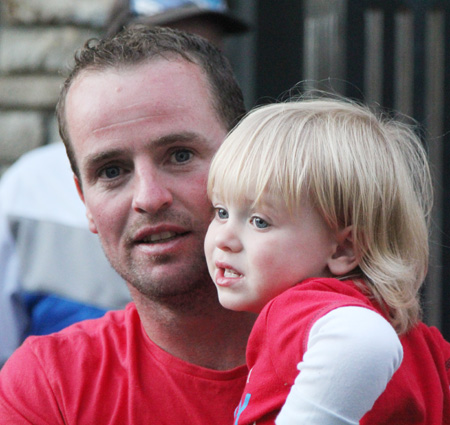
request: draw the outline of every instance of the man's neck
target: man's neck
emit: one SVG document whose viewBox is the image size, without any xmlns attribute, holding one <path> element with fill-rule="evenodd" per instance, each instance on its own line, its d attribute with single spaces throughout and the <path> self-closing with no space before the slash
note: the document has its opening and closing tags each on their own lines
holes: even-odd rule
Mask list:
<svg viewBox="0 0 450 425">
<path fill-rule="evenodd" d="M 191 304 L 189 309 L 181 309 L 149 299 L 130 286 L 130 291 L 137 308 L 143 326 L 150 339 L 161 348 L 174 356 L 187 362 L 207 368 L 219 370 L 227 370 L 245 364 L 245 351 L 248 337 L 256 317 L 253 313 L 235 312 L 222 308 L 214 294 L 199 301 L 197 306 Z"/>
</svg>

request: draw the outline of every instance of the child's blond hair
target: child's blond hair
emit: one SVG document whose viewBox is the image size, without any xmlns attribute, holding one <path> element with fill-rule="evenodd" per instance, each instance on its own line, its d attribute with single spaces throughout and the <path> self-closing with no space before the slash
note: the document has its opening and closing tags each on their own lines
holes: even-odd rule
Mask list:
<svg viewBox="0 0 450 425">
<path fill-rule="evenodd" d="M 213 160 L 208 183 L 208 195 L 217 192 L 228 202 L 248 197 L 258 203 L 266 192 L 274 193 L 292 213 L 302 206 L 302 197 L 305 193 L 333 230 L 351 225 L 354 245 L 360 257 L 358 273 L 364 280 L 369 291 L 388 312 L 391 322 L 398 333 L 404 333 L 419 320 L 421 311 L 418 293 L 426 275 L 428 262 L 428 218 L 432 201 L 431 179 L 426 153 L 412 126 L 373 112 L 367 107 L 347 100 L 321 98 L 273 104 L 255 109 L 230 133 Z"/>
</svg>

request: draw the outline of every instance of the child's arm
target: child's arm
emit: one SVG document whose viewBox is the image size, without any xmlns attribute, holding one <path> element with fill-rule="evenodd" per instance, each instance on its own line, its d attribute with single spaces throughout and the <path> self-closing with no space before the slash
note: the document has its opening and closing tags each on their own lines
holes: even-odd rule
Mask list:
<svg viewBox="0 0 450 425">
<path fill-rule="evenodd" d="M 402 347 L 398 337 L 391 325 L 380 315 L 368 309 L 360 307 L 341 307 L 327 314 L 314 324 L 309 335 L 308 346 L 302 361 L 297 366 L 300 372 L 276 421 L 276 425 L 286 425 L 302 423 L 328 425 L 358 424 L 363 415 L 370 410 L 401 363 L 403 355 Z"/>
</svg>

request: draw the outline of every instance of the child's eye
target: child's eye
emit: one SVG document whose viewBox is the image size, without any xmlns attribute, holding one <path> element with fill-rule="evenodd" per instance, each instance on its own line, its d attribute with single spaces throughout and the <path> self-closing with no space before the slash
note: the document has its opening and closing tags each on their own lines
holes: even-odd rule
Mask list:
<svg viewBox="0 0 450 425">
<path fill-rule="evenodd" d="M 228 219 L 229 217 L 228 212 L 223 208 L 217 208 L 217 216 L 221 219 Z"/>
<path fill-rule="evenodd" d="M 251 223 L 256 227 L 260 229 L 263 229 L 269 227 L 269 224 L 263 219 L 259 217 L 252 217 L 251 219 Z"/>
</svg>

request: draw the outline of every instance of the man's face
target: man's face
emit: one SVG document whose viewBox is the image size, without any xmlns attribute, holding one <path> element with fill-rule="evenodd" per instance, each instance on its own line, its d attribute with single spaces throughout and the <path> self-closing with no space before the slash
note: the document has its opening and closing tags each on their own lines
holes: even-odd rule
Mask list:
<svg viewBox="0 0 450 425">
<path fill-rule="evenodd" d="M 142 293 L 153 298 L 164 298 L 191 292 L 196 285 L 211 285 L 203 253 L 203 239 L 213 212 L 206 195 L 206 180 L 211 159 L 226 135 L 226 129 L 214 112 L 205 76 L 197 66 L 181 59 L 169 61 L 163 59 L 119 70 L 85 71 L 73 83 L 67 97 L 66 114 L 70 136 L 81 175 L 82 192 L 91 231 L 99 234 L 105 252 L 112 265 L 125 279 Z"/>
</svg>

